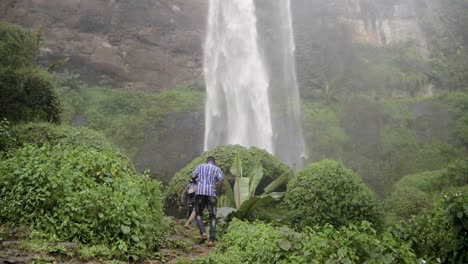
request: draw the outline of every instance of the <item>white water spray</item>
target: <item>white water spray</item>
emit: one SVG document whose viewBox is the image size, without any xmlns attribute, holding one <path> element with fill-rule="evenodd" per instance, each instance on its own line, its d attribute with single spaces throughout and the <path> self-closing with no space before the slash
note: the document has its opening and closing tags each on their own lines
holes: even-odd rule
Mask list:
<svg viewBox="0 0 468 264">
<path fill-rule="evenodd" d="M 255 146 L 266 150 L 291 165 L 295 164 L 301 167 L 301 157 L 304 153 L 304 144 L 300 122 L 299 98 L 296 80 L 294 53 L 294 44 L 289 0 L 281 0 L 269 1 L 279 3 L 272 5 L 272 15 L 276 16 L 272 25 L 279 38 L 278 42 L 269 44 L 279 48 L 272 49 L 268 47 L 261 49 L 258 31 L 256 8 L 254 0 L 210 0 L 210 4 L 206 38 L 204 49 L 204 70 L 207 93 L 205 116 L 205 150 L 210 150 L 221 144 L 238 144 L 248 147 Z M 282 65 L 267 65 L 278 62 Z M 276 58 L 271 60 L 270 55 Z"/>
</svg>

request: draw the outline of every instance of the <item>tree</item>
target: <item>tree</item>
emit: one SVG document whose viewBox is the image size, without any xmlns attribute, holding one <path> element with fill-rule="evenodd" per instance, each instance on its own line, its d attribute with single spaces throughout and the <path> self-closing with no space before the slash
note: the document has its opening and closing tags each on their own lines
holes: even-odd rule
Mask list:
<svg viewBox="0 0 468 264">
<path fill-rule="evenodd" d="M 54 86 L 53 77 L 45 70 L 40 68 L 35 61 L 41 45 L 40 30 L 36 32 L 31 32 L 16 26 L 8 24 L 0 23 L 0 116 L 6 118 L 12 122 L 27 121 L 44 121 L 57 123 L 60 122 L 61 103 L 60 103 L 57 92 Z"/>
</svg>

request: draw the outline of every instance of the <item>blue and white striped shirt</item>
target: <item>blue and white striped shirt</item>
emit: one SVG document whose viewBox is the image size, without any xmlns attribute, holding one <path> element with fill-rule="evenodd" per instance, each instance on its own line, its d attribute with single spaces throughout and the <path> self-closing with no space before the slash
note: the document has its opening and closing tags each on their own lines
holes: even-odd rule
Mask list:
<svg viewBox="0 0 468 264">
<path fill-rule="evenodd" d="M 223 178 L 221 169 L 218 167 L 210 163 L 206 164 L 202 164 L 197 167 L 193 173 L 193 178 L 198 178 L 198 186 L 196 191 L 196 195 L 216 196 L 216 187 L 215 185 L 217 181 L 222 181 Z"/>
</svg>

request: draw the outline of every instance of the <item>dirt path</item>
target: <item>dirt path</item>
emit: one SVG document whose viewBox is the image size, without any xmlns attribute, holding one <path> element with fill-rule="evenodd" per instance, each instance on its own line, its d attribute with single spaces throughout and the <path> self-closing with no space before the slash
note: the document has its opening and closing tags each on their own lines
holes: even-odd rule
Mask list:
<svg viewBox="0 0 468 264">
<path fill-rule="evenodd" d="M 85 264 L 103 263 L 103 260 L 82 260 L 72 257 L 67 257 L 67 252 L 73 252 L 77 246 L 75 243 L 68 242 L 53 244 L 48 242 L 48 246 L 57 247 L 58 251 L 54 252 L 49 249 L 45 251 L 37 251 L 27 246 L 27 233 L 29 233 L 29 228 L 25 227 L 20 227 L 8 231 L 7 233 L 2 232 L 3 236 L 0 237 L 0 264 L 7 263 L 30 263 L 34 262 L 43 263 L 74 263 L 78 264 L 87 263 Z M 154 259 L 148 259 L 141 262 L 147 264 L 173 263 L 193 263 L 198 258 L 207 256 L 213 248 L 208 247 L 206 242 L 203 244 L 199 244 L 200 236 L 197 228 L 193 225 L 191 229 L 187 230 L 182 225 L 183 223 L 178 220 L 173 219 L 173 224 L 172 233 L 166 239 L 166 248 L 163 248 L 154 254 Z"/>
<path fill-rule="evenodd" d="M 189 263 L 201 257 L 207 256 L 213 248 L 207 246 L 207 241 L 203 244 L 199 244 L 200 239 L 200 235 L 198 229 L 195 225 L 192 225 L 192 228 L 188 230 L 184 229 L 179 229 L 173 234 L 167 237 L 167 241 L 172 244 L 171 249 L 167 248 L 160 249 L 160 252 L 163 256 L 163 261 L 156 262 L 158 261 L 153 262 L 149 260 L 145 263 L 179 263 L 177 262 Z M 179 225 L 182 227 L 182 223 Z"/>
</svg>

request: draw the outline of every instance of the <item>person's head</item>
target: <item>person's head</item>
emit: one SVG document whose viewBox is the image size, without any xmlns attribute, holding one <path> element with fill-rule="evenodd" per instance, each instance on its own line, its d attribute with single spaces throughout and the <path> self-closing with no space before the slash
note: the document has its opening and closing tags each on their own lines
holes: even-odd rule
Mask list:
<svg viewBox="0 0 468 264">
<path fill-rule="evenodd" d="M 208 163 L 215 164 L 215 158 L 213 156 L 209 156 L 206 161 Z"/>
</svg>

